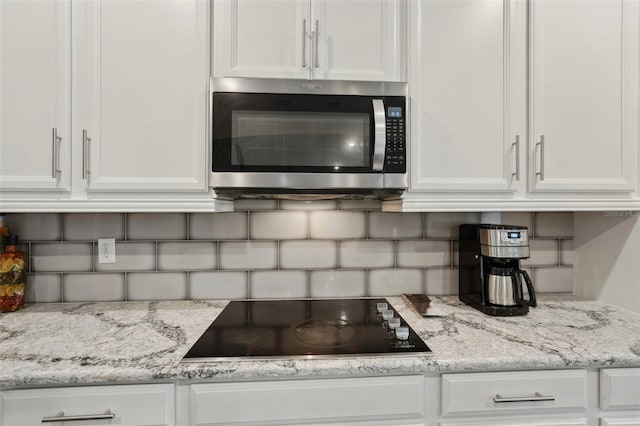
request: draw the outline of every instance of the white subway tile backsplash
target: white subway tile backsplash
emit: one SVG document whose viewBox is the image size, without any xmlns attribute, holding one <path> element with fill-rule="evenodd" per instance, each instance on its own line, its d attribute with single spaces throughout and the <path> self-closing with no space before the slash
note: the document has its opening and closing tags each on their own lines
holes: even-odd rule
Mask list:
<svg viewBox="0 0 640 426">
<path fill-rule="evenodd" d="M 315 298 L 355 297 L 363 297 L 367 296 L 366 281 L 366 272 L 362 270 L 329 270 L 325 271 L 310 271 L 310 297 Z"/>
<path fill-rule="evenodd" d="M 182 213 L 129 213 L 127 216 L 127 240 L 169 240 L 171 239 L 182 240 L 186 239 L 187 234 L 186 225 L 186 214 Z"/>
<path fill-rule="evenodd" d="M 422 213 L 400 213 L 378 212 L 371 212 L 369 216 L 368 232 L 369 238 L 399 239 L 413 239 L 422 237 Z"/>
<path fill-rule="evenodd" d="M 276 212 L 258 212 L 250 213 L 250 237 L 253 239 L 268 239 L 272 240 L 295 239 L 304 239 L 308 237 L 307 213 L 298 211 L 280 211 Z"/>
<path fill-rule="evenodd" d="M 31 247 L 31 272 L 87 272 L 92 270 L 92 243 L 61 243 L 34 243 Z"/>
<path fill-rule="evenodd" d="M 525 226 L 528 230 L 528 234 L 530 238 L 533 236 L 533 213 L 529 212 L 503 212 L 502 215 L 502 219 L 501 223 L 507 225 Z"/>
<path fill-rule="evenodd" d="M 480 223 L 480 213 L 475 213 L 456 212 L 454 213 L 425 213 L 425 238 L 458 238 L 460 224 L 469 223 Z"/>
<path fill-rule="evenodd" d="M 339 251 L 339 266 L 345 268 L 389 268 L 394 266 L 394 243 L 391 241 L 377 241 L 355 240 L 353 241 L 344 241 L 340 242 Z"/>
<path fill-rule="evenodd" d="M 187 284 L 186 273 L 180 272 L 173 272 L 169 273 L 163 272 L 137 272 L 127 274 L 127 299 L 132 301 L 135 300 L 183 300 L 187 298 Z"/>
<path fill-rule="evenodd" d="M 532 239 L 529 241 L 530 251 L 530 257 L 527 259 L 522 259 L 521 264 L 529 266 L 553 266 L 559 264 L 559 241 L 556 239 Z"/>
<path fill-rule="evenodd" d="M 410 241 L 399 241 L 397 248 L 397 267 L 439 267 L 450 266 L 451 260 L 450 251 L 451 249 L 449 240 L 418 240 Z"/>
<path fill-rule="evenodd" d="M 571 239 L 567 239 L 565 240 L 561 240 L 561 244 L 560 261 L 561 265 L 574 265 L 575 261 L 574 241 Z"/>
<path fill-rule="evenodd" d="M 332 240 L 327 241 L 317 240 L 313 241 L 309 240 L 301 241 L 282 241 L 280 244 L 280 267 L 284 269 L 320 269 L 335 268 L 337 265 L 337 243 Z"/>
<path fill-rule="evenodd" d="M 247 272 L 231 271 L 228 272 L 218 271 L 191 272 L 188 279 L 189 287 L 189 299 L 244 299 L 248 298 L 247 287 Z"/>
<path fill-rule="evenodd" d="M 25 214 L 11 214 L 6 216 L 6 223 L 13 235 L 18 235 L 21 241 L 54 241 L 61 240 L 62 236 L 61 231 L 61 214 L 57 213 L 27 213 Z"/>
<path fill-rule="evenodd" d="M 365 238 L 366 234 L 366 213 L 353 211 L 310 211 L 309 228 L 310 226 L 309 234 L 311 239 L 344 239 Z"/>
<path fill-rule="evenodd" d="M 123 240 L 125 236 L 124 214 L 120 213 L 71 213 L 64 215 L 63 224 L 64 222 L 64 240 L 71 240 L 93 241 L 99 238 L 114 238 L 117 240 Z"/>
<path fill-rule="evenodd" d="M 382 202 L 379 200 L 340 200 L 338 206 L 339 210 L 348 210 L 371 211 L 380 211 L 382 208 Z"/>
<path fill-rule="evenodd" d="M 283 298 L 303 298 L 307 297 L 307 271 L 258 271 L 250 273 L 250 297 L 258 299 Z"/>
<path fill-rule="evenodd" d="M 125 300 L 125 273 L 93 273 L 91 274 L 65 274 L 63 281 L 63 297 L 65 302 L 107 301 L 121 301 Z"/>
<path fill-rule="evenodd" d="M 479 213 L 382 213 L 380 200 L 326 200 L 309 202 L 288 200 L 241 200 L 236 203 L 234 213 L 84 213 L 9 214 L 6 220 L 12 231 L 21 236 L 20 250 L 29 252 L 27 291 L 27 302 L 190 299 L 217 299 L 387 296 L 411 292 L 439 295 L 458 294 L 458 224 L 478 223 L 483 215 Z M 527 226 L 530 231 L 531 258 L 523 261 L 523 267 L 529 271 L 538 292 L 573 292 L 573 213 L 554 213 L 508 212 L 494 215 L 504 224 Z M 97 264 L 97 238 L 116 237 L 116 264 Z"/>
<path fill-rule="evenodd" d="M 386 296 L 399 295 L 404 293 L 411 294 L 418 293 L 423 294 L 423 282 L 422 271 L 419 269 L 377 269 L 369 271 L 369 296 Z"/>
<path fill-rule="evenodd" d="M 242 199 L 234 201 L 234 211 L 246 211 L 269 210 L 278 210 L 278 200 L 272 199 Z"/>
<path fill-rule="evenodd" d="M 27 303 L 53 303 L 62 301 L 62 274 L 28 274 L 26 283 L 25 298 Z"/>
<path fill-rule="evenodd" d="M 189 238 L 195 240 L 201 239 L 212 240 L 246 240 L 248 237 L 248 212 L 225 212 L 223 213 L 193 213 L 190 215 L 189 228 Z"/>
<path fill-rule="evenodd" d="M 573 269 L 570 267 L 536 267 L 532 279 L 534 288 L 537 293 L 544 293 L 573 292 Z"/>
<path fill-rule="evenodd" d="M 452 240 L 452 264 L 455 268 L 459 266 L 459 242 L 456 238 L 456 240 Z"/>
<path fill-rule="evenodd" d="M 297 210 L 301 211 L 320 210 L 336 210 L 337 206 L 337 202 L 334 200 L 317 200 L 313 201 L 293 200 L 279 200 L 279 206 L 280 210 Z"/>
<path fill-rule="evenodd" d="M 221 269 L 237 269 L 242 270 L 265 269 L 276 269 L 278 256 L 277 249 L 277 243 L 272 241 L 246 241 L 238 242 L 224 241 L 220 243 L 220 253 L 219 264 Z"/>
<path fill-rule="evenodd" d="M 451 295 L 458 294 L 458 268 L 431 268 L 426 270 L 425 275 L 425 279 L 426 289 L 425 294 L 434 296 L 445 295 Z"/>
<path fill-rule="evenodd" d="M 208 270 L 216 268 L 216 242 L 181 241 L 179 242 L 164 242 L 158 243 L 158 270 Z"/>
<path fill-rule="evenodd" d="M 95 260 L 95 271 L 153 271 L 156 267 L 156 244 L 153 242 L 116 242 L 116 263 L 99 263 L 96 255 Z"/>
<path fill-rule="evenodd" d="M 573 237 L 573 213 L 569 212 L 543 212 L 534 214 L 534 232 L 536 238 L 542 237 L 569 238 Z"/>
</svg>

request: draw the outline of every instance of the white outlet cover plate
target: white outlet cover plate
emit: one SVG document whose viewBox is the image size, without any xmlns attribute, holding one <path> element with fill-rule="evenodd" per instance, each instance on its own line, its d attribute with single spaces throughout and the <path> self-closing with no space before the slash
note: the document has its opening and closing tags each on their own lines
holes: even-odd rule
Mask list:
<svg viewBox="0 0 640 426">
<path fill-rule="evenodd" d="M 98 263 L 116 263 L 115 238 L 99 238 L 98 241 Z"/>
</svg>

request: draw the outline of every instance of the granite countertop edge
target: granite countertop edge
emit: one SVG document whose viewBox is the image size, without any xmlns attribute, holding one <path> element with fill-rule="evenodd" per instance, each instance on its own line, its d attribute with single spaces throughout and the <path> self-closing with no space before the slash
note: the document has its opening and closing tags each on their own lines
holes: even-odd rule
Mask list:
<svg viewBox="0 0 640 426">
<path fill-rule="evenodd" d="M 64 385 L 251 380 L 322 377 L 342 377 L 539 369 L 620 367 L 640 367 L 640 314 L 595 301 L 582 300 L 572 295 L 540 295 L 540 305 L 525 316 L 505 318 L 490 317 L 461 304 L 456 297 L 434 297 L 444 315 L 434 318 L 421 318 L 402 297 L 388 297 L 389 302 L 433 350 L 431 355 L 344 357 L 339 358 L 251 360 L 200 362 L 182 362 L 182 357 L 229 301 L 206 301 L 123 302 L 50 304 L 36 304 L 15 313 L 0 315 L 0 387 L 4 389 L 29 386 L 60 386 Z"/>
</svg>

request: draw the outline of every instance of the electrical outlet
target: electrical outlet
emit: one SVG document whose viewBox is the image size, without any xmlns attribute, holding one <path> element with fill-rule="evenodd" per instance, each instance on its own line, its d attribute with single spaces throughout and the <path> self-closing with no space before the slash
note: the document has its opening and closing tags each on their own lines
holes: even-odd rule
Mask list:
<svg viewBox="0 0 640 426">
<path fill-rule="evenodd" d="M 99 238 L 98 241 L 98 263 L 115 263 L 116 261 L 115 238 Z"/>
</svg>

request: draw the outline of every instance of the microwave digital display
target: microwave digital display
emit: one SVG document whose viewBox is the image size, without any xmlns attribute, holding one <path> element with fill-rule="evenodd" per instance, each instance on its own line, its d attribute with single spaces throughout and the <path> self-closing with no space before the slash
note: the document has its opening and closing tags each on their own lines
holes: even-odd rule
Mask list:
<svg viewBox="0 0 640 426">
<path fill-rule="evenodd" d="M 402 116 L 402 108 L 400 107 L 388 107 L 388 117 L 391 118 L 401 118 Z"/>
<path fill-rule="evenodd" d="M 507 235 L 508 238 L 511 239 L 519 239 L 521 236 L 521 232 L 508 232 Z"/>
</svg>

